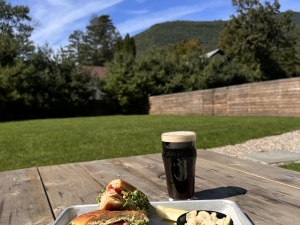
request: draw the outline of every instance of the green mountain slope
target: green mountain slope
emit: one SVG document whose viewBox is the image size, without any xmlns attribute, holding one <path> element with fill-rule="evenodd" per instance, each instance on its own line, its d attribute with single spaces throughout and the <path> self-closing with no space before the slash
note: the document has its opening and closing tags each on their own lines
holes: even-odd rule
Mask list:
<svg viewBox="0 0 300 225">
<path fill-rule="evenodd" d="M 203 48 L 208 51 L 217 48 L 219 32 L 223 29 L 225 21 L 204 22 L 188 21 L 175 21 L 173 22 L 167 22 L 155 25 L 143 32 L 134 36 L 133 37 L 135 41 L 137 52 L 138 55 L 142 53 L 149 48 L 156 46 L 162 47 L 170 44 L 174 44 L 179 42 L 185 38 L 188 40 L 193 39 L 197 39 Z"/>
<path fill-rule="evenodd" d="M 218 47 L 219 32 L 223 29 L 225 21 L 217 20 L 219 21 L 181 21 L 167 22 L 159 24 L 154 25 L 148 29 L 134 36 L 133 37 L 135 41 L 138 56 L 144 53 L 148 49 L 155 46 L 163 47 L 168 45 L 180 42 L 181 40 L 185 38 L 188 40 L 193 39 L 197 39 L 203 48 L 206 52 L 211 51 Z M 292 20 L 297 26 L 300 31 L 300 12 L 294 12 L 292 16 Z"/>
</svg>

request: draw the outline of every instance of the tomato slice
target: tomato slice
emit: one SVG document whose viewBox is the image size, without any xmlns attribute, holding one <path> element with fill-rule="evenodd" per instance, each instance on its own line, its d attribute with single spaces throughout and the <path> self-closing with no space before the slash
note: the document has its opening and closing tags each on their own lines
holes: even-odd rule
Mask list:
<svg viewBox="0 0 300 225">
<path fill-rule="evenodd" d="M 122 194 L 122 190 L 117 187 L 113 187 L 111 184 L 107 186 L 107 189 L 108 191 L 113 190 L 118 194 L 122 196 L 124 196 Z"/>
<path fill-rule="evenodd" d="M 122 192 L 121 189 L 120 189 L 116 187 L 114 189 L 116 192 L 117 193 L 122 196 Z"/>
</svg>

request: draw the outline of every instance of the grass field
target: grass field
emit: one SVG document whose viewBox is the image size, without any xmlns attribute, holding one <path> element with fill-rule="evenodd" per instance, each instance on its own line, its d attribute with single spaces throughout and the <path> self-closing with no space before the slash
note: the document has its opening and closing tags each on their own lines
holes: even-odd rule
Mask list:
<svg viewBox="0 0 300 225">
<path fill-rule="evenodd" d="M 296 171 L 299 172 L 300 172 L 300 163 L 288 163 L 290 164 L 282 165 L 279 167 L 283 168 Z"/>
<path fill-rule="evenodd" d="M 160 136 L 162 132 L 177 130 L 191 130 L 197 132 L 197 149 L 204 149 L 243 142 L 250 139 L 273 135 L 277 135 L 282 133 L 300 129 L 300 118 L 268 117 L 213 117 L 191 116 L 155 116 L 144 115 L 140 116 L 110 116 L 62 119 L 52 119 L 10 122 L 0 122 L 0 171 L 11 170 L 36 166 L 51 165 L 83 161 L 155 153 L 161 152 L 161 147 Z"/>
</svg>

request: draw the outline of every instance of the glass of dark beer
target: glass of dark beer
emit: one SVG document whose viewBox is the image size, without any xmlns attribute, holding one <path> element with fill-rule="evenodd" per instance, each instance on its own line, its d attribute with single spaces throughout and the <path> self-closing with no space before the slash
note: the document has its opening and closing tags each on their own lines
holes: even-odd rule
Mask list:
<svg viewBox="0 0 300 225">
<path fill-rule="evenodd" d="M 161 137 L 163 150 L 162 155 L 165 170 L 167 187 L 168 190 L 169 200 L 185 200 L 194 198 L 195 180 L 195 169 L 197 153 L 196 148 L 196 133 L 191 131 L 177 131 L 171 132 L 162 133 Z"/>
</svg>

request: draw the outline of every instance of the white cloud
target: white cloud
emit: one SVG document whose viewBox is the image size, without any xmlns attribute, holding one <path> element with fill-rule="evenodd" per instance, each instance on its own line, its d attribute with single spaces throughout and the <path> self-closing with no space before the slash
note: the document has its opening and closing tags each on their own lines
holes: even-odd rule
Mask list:
<svg viewBox="0 0 300 225">
<path fill-rule="evenodd" d="M 61 6 L 61 0 L 47 0 L 51 4 L 45 5 L 41 5 L 41 4 L 36 7 L 32 7 L 33 11 L 32 12 L 34 18 L 41 22 L 41 26 L 33 32 L 32 37 L 35 41 L 37 45 L 43 45 L 47 41 L 55 50 L 61 46 L 55 46 L 59 41 L 64 40 L 64 44 L 66 44 L 68 40 L 68 36 L 75 30 L 78 29 L 82 30 L 83 24 L 84 23 L 79 20 L 85 17 L 89 17 L 90 18 L 93 14 L 104 10 L 122 2 L 123 0 L 112 0 L 108 1 L 104 0 L 98 1 L 91 1 L 81 2 L 77 1 L 74 4 L 73 1 L 64 1 L 64 7 Z"/>
<path fill-rule="evenodd" d="M 6 0 L 13 5 L 30 5 L 30 15 L 34 20 L 39 22 L 40 26 L 35 29 L 31 38 L 37 46 L 48 42 L 53 49 L 57 49 L 68 44 L 68 37 L 76 30 L 80 30 L 85 31 L 85 28 L 88 24 L 92 14 L 109 14 L 113 20 L 117 29 L 123 35 L 128 33 L 132 35 L 147 29 L 153 25 L 159 23 L 170 21 L 185 19 L 200 21 L 203 20 L 228 19 L 235 11 L 229 0 L 198 1 L 201 3 L 195 5 L 191 5 L 181 0 L 168 1 L 161 6 L 161 0 L 153 0 L 149 1 L 143 0 L 53 0 Z M 285 10 L 289 8 L 295 11 L 300 11 L 300 1 L 290 0 L 280 0 L 281 9 Z M 157 8 L 161 11 L 153 11 Z M 117 23 L 114 21 L 122 21 Z"/>
<path fill-rule="evenodd" d="M 47 1 L 50 5 L 59 6 L 69 6 L 70 4 L 70 2 L 66 0 L 62 1 L 63 0 L 47 0 Z"/>
<path fill-rule="evenodd" d="M 146 10 L 130 10 L 126 11 L 126 13 L 131 14 L 144 14 L 149 12 L 149 11 L 145 9 Z"/>
<path fill-rule="evenodd" d="M 158 23 L 175 20 L 183 17 L 187 15 L 203 11 L 205 8 L 198 5 L 197 6 L 187 7 L 178 7 L 172 8 L 158 12 L 148 13 L 143 16 L 139 16 L 116 25 L 117 28 L 122 35 L 124 35 L 128 33 L 132 33 L 148 28 L 153 25 Z"/>
</svg>

